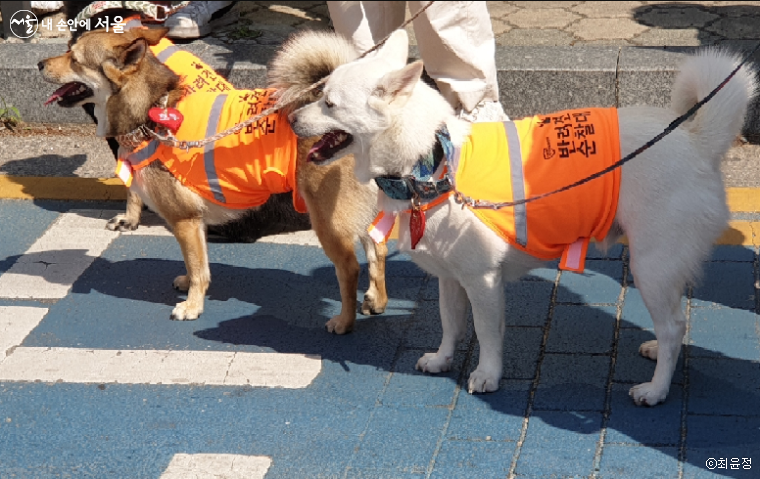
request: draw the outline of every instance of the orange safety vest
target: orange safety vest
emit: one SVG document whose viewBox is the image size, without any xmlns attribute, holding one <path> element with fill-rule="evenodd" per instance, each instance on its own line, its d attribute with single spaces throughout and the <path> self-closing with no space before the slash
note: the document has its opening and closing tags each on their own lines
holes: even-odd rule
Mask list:
<svg viewBox="0 0 760 479">
<path fill-rule="evenodd" d="M 181 86 L 185 88 L 188 93 L 193 93 L 197 91 L 214 92 L 220 93 L 234 89 L 230 83 L 201 60 L 191 53 L 178 47 L 168 38 L 162 38 L 158 44 L 149 47 L 154 56 L 181 77 Z M 145 28 L 140 21 L 140 15 L 128 17 L 121 22 L 125 31 L 135 28 Z"/>
<path fill-rule="evenodd" d="M 503 123 L 473 123 L 470 137 L 457 148 L 449 167 L 455 172 L 455 189 L 466 196 L 492 202 L 509 202 L 527 198 L 558 189 L 599 171 L 619 160 L 621 156 L 617 110 L 613 108 L 593 108 L 580 110 L 570 110 Z M 590 238 L 600 241 L 605 238 L 615 218 L 620 186 L 620 168 L 575 188 L 526 204 L 498 209 L 472 209 L 473 213 L 503 239 L 515 247 L 535 257 L 546 260 L 562 257 L 560 268 L 579 272 L 583 272 L 586 252 Z"/>
<path fill-rule="evenodd" d="M 134 170 L 138 170 L 157 160 L 162 162 L 178 181 L 207 200 L 232 209 L 245 209 L 259 206 L 266 202 L 271 194 L 292 192 L 294 205 L 297 211 L 306 213 L 306 207 L 296 188 L 297 139 L 284 114 L 274 113 L 241 131 L 199 148 L 184 151 L 152 140 L 143 148 L 128 154 L 124 159 Z M 244 121 L 271 106 L 273 89 L 252 90 L 234 90 L 225 94 L 198 92 L 183 97 L 175 107 L 185 118 L 175 135 L 180 142 L 204 139 Z"/>
<path fill-rule="evenodd" d="M 136 149 L 118 162 L 116 173 L 129 186 L 132 170 L 137 170 L 156 160 L 162 161 L 178 180 L 206 199 L 230 208 L 243 209 L 260 206 L 274 193 L 293 192 L 294 209 L 304 214 L 307 210 L 303 198 L 297 193 L 295 179 L 297 147 L 296 138 L 284 116 L 273 114 L 235 135 L 229 136 L 203 149 L 192 149 L 187 152 L 161 145 L 156 141 L 145 141 Z M 271 106 L 270 96 L 273 90 L 259 90 L 247 91 L 235 90 L 232 85 L 192 53 L 179 48 L 166 37 L 150 48 L 155 57 L 180 76 L 186 94 L 176 107 L 184 115 L 184 122 L 175 135 L 180 140 L 200 140 L 241 122 Z M 123 20 L 125 30 L 143 27 L 139 15 Z"/>
</svg>

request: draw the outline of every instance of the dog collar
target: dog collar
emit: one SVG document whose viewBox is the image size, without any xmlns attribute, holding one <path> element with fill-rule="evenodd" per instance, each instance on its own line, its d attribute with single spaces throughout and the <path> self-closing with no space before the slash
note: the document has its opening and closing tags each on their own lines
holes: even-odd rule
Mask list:
<svg viewBox="0 0 760 479">
<path fill-rule="evenodd" d="M 375 178 L 376 185 L 389 197 L 398 200 L 408 200 L 429 201 L 452 190 L 452 185 L 447 174 L 441 180 L 434 180 L 432 177 L 446 158 L 450 158 L 454 150 L 448 130 L 445 125 L 436 131 L 436 142 L 428 154 L 419 158 L 415 164 L 411 175 L 399 176 L 383 176 Z"/>
<path fill-rule="evenodd" d="M 168 128 L 176 131 L 182 120 L 182 115 L 177 111 L 167 106 L 168 100 L 168 94 L 164 94 L 149 111 L 149 122 L 139 126 L 128 133 L 115 136 L 116 141 L 122 146 L 131 150 L 137 149 L 143 142 L 153 140 L 154 136 L 150 134 L 151 132 L 148 123 L 152 124 L 155 128 Z M 162 122 L 161 118 L 156 116 L 162 112 L 166 113 L 168 108 L 171 114 L 178 115 L 179 118 L 174 120 L 177 124 L 172 127 Z"/>
</svg>

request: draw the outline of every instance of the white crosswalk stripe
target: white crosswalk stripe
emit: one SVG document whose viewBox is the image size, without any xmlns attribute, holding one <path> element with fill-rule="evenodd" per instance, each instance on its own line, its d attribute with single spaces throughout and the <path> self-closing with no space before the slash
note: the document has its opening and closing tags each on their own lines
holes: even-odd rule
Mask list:
<svg viewBox="0 0 760 479">
<path fill-rule="evenodd" d="M 264 456 L 247 456 L 228 454 L 176 454 L 165 471 L 159 479 L 256 479 L 264 477 L 272 462 L 271 458 Z"/>
<path fill-rule="evenodd" d="M 0 309 L 0 380 L 85 383 L 240 385 L 287 388 L 306 388 L 321 371 L 321 357 L 297 354 L 220 351 L 122 350 L 71 348 L 22 347 L 23 340 L 43 319 L 49 309 L 31 307 L 7 306 Z M 102 254 L 119 234 L 105 230 L 106 221 L 115 214 L 114 210 L 73 210 L 62 214 L 53 224 L 6 273 L 0 275 L 0 298 L 47 299 L 60 299 L 66 296 L 72 285 L 93 261 Z M 150 235 L 171 234 L 154 220 L 137 231 Z M 298 240 L 297 245 L 308 241 L 308 235 Z"/>
</svg>

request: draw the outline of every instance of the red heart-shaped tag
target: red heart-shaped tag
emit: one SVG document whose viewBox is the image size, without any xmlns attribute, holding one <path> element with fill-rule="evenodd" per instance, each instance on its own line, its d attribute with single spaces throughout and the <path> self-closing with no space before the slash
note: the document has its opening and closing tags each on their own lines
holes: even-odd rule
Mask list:
<svg viewBox="0 0 760 479">
<path fill-rule="evenodd" d="M 418 243 L 422 237 L 424 233 L 426 220 L 424 211 L 417 209 L 413 209 L 411 212 L 409 225 L 410 229 L 411 239 L 411 249 L 415 249 Z"/>
<path fill-rule="evenodd" d="M 172 132 L 176 132 L 181 125 L 184 118 L 181 112 L 180 112 L 174 108 L 168 108 L 164 109 L 162 108 L 154 107 L 149 110 L 149 118 L 157 124 L 165 127 Z"/>
</svg>

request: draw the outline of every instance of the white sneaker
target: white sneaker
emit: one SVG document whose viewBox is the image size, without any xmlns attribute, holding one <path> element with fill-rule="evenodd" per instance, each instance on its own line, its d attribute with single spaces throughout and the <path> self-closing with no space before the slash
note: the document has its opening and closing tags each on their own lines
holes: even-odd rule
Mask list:
<svg viewBox="0 0 760 479">
<path fill-rule="evenodd" d="M 167 18 L 163 25 L 170 28 L 167 36 L 171 38 L 197 38 L 208 35 L 212 29 L 211 21 L 213 14 L 233 3 L 230 1 L 194 1 Z M 220 24 L 218 26 L 224 26 Z"/>
<path fill-rule="evenodd" d="M 482 101 L 471 111 L 467 111 L 461 106 L 457 116 L 461 119 L 474 123 L 475 122 L 497 122 L 508 121 L 509 119 L 502 106 L 499 101 Z"/>
</svg>

